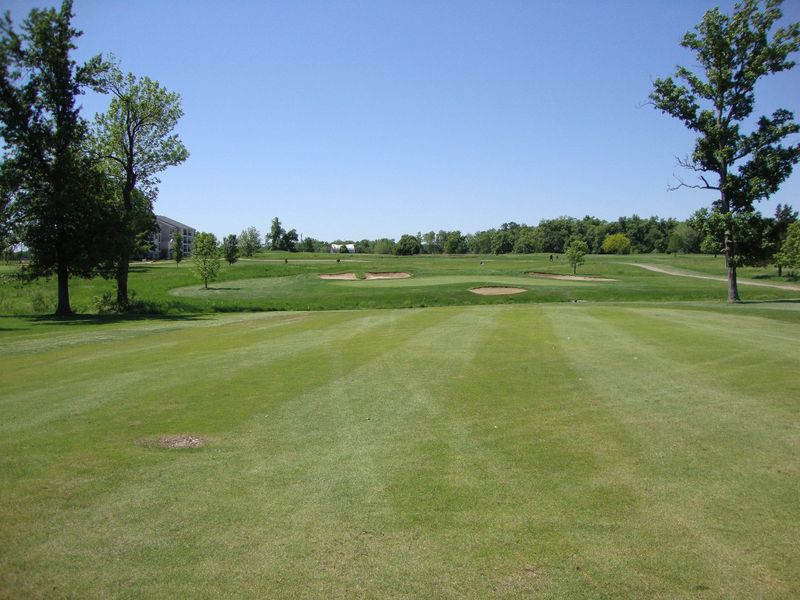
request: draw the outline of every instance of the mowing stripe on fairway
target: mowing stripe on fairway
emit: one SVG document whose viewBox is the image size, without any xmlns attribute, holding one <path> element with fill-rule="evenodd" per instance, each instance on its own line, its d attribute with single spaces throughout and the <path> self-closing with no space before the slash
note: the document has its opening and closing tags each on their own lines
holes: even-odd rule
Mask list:
<svg viewBox="0 0 800 600">
<path fill-rule="evenodd" d="M 800 431 L 797 415 L 800 324 L 760 316 L 796 310 L 794 306 L 681 308 L 576 304 L 239 315 L 123 324 L 51 326 L 54 348 L 34 332 L 16 334 L 25 351 L 3 344 L 4 381 L 0 401 L 0 597 L 357 597 L 694 597 L 791 597 L 800 594 L 800 524 Z M 206 437 L 205 447 L 172 451 L 141 442 L 184 431 Z"/>
</svg>

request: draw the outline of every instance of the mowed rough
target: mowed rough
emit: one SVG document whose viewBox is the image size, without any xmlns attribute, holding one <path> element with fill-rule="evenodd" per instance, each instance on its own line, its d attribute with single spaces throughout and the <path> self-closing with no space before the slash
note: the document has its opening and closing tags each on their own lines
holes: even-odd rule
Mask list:
<svg viewBox="0 0 800 600">
<path fill-rule="evenodd" d="M 800 350 L 797 305 L 683 308 L 569 304 L 261 314 L 169 319 L 99 325 L 77 323 L 0 337 L 3 372 L 0 412 L 0 597 L 422 597 L 771 597 L 800 596 L 800 472 Z M 201 447 L 167 447 L 139 442 L 188 435 L 205 441 Z"/>
</svg>

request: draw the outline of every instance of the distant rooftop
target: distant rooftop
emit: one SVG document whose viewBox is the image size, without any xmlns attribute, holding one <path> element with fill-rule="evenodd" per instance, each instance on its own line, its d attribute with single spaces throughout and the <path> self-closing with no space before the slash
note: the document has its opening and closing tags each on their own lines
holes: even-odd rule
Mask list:
<svg viewBox="0 0 800 600">
<path fill-rule="evenodd" d="M 175 228 L 188 229 L 195 229 L 195 228 L 185 224 L 161 215 L 156 215 L 157 220 Z"/>
</svg>

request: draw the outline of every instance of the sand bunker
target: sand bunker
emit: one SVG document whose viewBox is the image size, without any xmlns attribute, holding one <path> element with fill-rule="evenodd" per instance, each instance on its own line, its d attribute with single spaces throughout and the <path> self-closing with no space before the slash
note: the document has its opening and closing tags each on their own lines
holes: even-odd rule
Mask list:
<svg viewBox="0 0 800 600">
<path fill-rule="evenodd" d="M 526 292 L 527 290 L 523 288 L 494 286 L 488 286 L 486 287 L 471 288 L 469 291 L 476 294 L 483 295 L 488 295 L 492 296 L 497 295 L 511 295 Z"/>
<path fill-rule="evenodd" d="M 365 273 L 365 278 L 369 280 L 376 279 L 400 279 L 407 278 L 411 277 L 410 273 L 402 272 L 375 272 L 371 273 Z"/>
<path fill-rule="evenodd" d="M 564 275 L 553 274 L 544 272 L 527 272 L 526 275 L 535 277 L 558 280 L 573 281 L 587 281 L 606 282 L 619 281 L 615 279 L 590 276 Z"/>
<path fill-rule="evenodd" d="M 368 280 L 393 279 L 401 279 L 411 277 L 410 273 L 402 272 L 369 272 L 365 274 L 364 278 Z M 355 273 L 350 272 L 348 273 L 326 274 L 321 274 L 318 276 L 322 279 L 331 280 L 357 280 L 358 278 Z"/>
</svg>

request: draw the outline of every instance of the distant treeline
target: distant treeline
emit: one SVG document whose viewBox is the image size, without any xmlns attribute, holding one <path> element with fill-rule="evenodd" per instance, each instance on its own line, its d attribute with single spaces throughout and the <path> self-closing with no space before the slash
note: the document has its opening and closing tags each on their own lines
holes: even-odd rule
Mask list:
<svg viewBox="0 0 800 600">
<path fill-rule="evenodd" d="M 460 230 L 405 234 L 397 241 L 388 238 L 353 240 L 338 239 L 331 242 L 299 236 L 294 229 L 286 231 L 277 217 L 272 221 L 271 231 L 263 239 L 256 227 L 249 227 L 234 237 L 240 255 L 251 256 L 262 249 L 296 252 L 348 252 L 395 255 L 438 254 L 522 254 L 539 253 L 562 254 L 572 242 L 583 242 L 588 252 L 597 254 L 688 253 L 723 254 L 725 229 L 736 232 L 736 261 L 738 265 L 765 266 L 772 263 L 781 271 L 784 266 L 792 270 L 800 267 L 800 226 L 797 222 L 798 214 L 791 206 L 778 204 L 773 217 L 763 217 L 758 211 L 724 215 L 713 209 L 700 209 L 683 222 L 672 218 L 625 216 L 611 222 L 587 215 L 581 219 L 566 216 L 543 220 L 534 226 L 509 222 L 497 228 L 464 234 Z"/>
<path fill-rule="evenodd" d="M 671 218 L 624 216 L 612 222 L 587 215 L 581 219 L 565 216 L 540 221 L 537 226 L 507 222 L 496 228 L 465 234 L 458 230 L 408 234 L 401 237 L 400 241 L 384 238 L 373 240 L 334 240 L 335 244 L 353 244 L 358 253 L 387 254 L 454 254 L 563 253 L 572 240 L 583 240 L 591 253 L 695 253 L 721 254 L 725 220 L 718 213 L 701 208 L 684 222 Z M 779 205 L 774 217 L 766 218 L 756 211 L 737 218 L 733 224 L 740 236 L 739 250 L 743 264 L 768 264 L 773 254 L 779 250 L 789 225 L 797 220 L 797 212 L 787 205 Z M 327 243 L 307 238 L 304 245 L 317 250 L 329 247 Z"/>
</svg>

